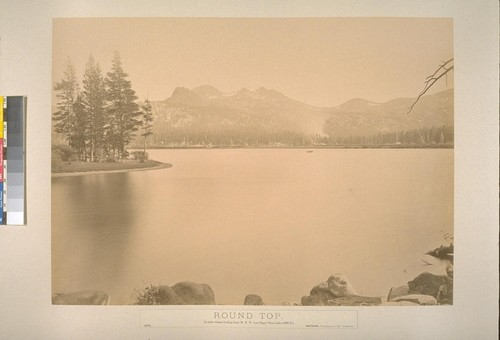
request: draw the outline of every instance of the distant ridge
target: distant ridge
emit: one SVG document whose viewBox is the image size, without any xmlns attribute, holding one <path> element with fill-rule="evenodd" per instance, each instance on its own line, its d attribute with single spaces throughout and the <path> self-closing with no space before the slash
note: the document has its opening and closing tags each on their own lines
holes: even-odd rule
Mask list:
<svg viewBox="0 0 500 340">
<path fill-rule="evenodd" d="M 355 98 L 335 107 L 327 108 L 316 107 L 293 99 L 276 90 L 262 87 L 252 90 L 244 88 L 232 93 L 225 93 L 210 85 L 204 85 L 189 89 L 178 86 L 169 97 L 162 101 L 152 102 L 155 119 L 153 135 L 150 141 L 156 145 L 175 145 L 182 143 L 189 145 L 236 145 L 247 146 L 270 145 L 295 145 L 327 144 L 344 139 L 359 136 L 370 136 L 423 129 L 444 128 L 452 128 L 454 124 L 454 90 L 450 89 L 422 97 L 411 113 L 406 114 L 415 98 L 398 98 L 382 103 L 378 103 L 360 98 Z"/>
</svg>

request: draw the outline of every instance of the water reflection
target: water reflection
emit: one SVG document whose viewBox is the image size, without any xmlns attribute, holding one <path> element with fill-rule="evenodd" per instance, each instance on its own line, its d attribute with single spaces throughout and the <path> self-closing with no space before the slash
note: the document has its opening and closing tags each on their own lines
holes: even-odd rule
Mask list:
<svg viewBox="0 0 500 340">
<path fill-rule="evenodd" d="M 52 185 L 53 194 L 52 199 L 53 235 L 53 275 L 54 291 L 63 291 L 67 289 L 76 290 L 91 289 L 96 286 L 109 290 L 114 289 L 113 285 L 119 286 L 126 271 L 126 261 L 129 252 L 130 241 L 134 236 L 134 226 L 136 222 L 138 206 L 134 204 L 133 190 L 128 173 L 118 173 L 59 178 L 54 178 Z M 65 283 L 58 287 L 60 281 Z"/>
</svg>

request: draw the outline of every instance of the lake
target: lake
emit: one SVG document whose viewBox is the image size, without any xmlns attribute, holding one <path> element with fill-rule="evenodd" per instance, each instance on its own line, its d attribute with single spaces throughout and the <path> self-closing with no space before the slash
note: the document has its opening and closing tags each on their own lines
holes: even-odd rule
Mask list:
<svg viewBox="0 0 500 340">
<path fill-rule="evenodd" d="M 424 253 L 445 243 L 444 234 L 453 233 L 453 149 L 314 149 L 312 153 L 302 149 L 186 149 L 182 150 L 149 150 L 150 158 L 173 164 L 172 168 L 156 170 L 52 178 L 52 293 L 62 293 L 93 289 L 107 291 L 113 304 L 132 304 L 134 291 L 153 284 L 171 285 L 183 281 L 205 282 L 213 288 L 217 304 L 242 304 L 246 294 L 259 294 L 266 304 L 297 303 L 317 284 L 328 279 L 331 274 L 344 273 L 360 295 L 386 297 L 391 286 L 400 286 L 424 271 L 443 271 L 438 266 L 424 266 L 422 259 Z"/>
</svg>

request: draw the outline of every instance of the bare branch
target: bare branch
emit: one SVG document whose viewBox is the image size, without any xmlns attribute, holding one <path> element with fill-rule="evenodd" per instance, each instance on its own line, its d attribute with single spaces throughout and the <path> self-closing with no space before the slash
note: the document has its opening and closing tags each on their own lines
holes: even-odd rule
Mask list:
<svg viewBox="0 0 500 340">
<path fill-rule="evenodd" d="M 448 66 L 447 68 L 447 65 L 453 62 L 455 58 L 451 58 L 440 65 L 433 74 L 427 77 L 425 82 L 423 83 L 425 84 L 423 89 L 415 100 L 412 104 L 407 114 L 409 114 L 420 99 L 435 83 L 449 72 L 454 69 L 454 65 Z"/>
<path fill-rule="evenodd" d="M 432 78 L 442 69 L 447 67 L 444 67 L 455 59 L 453 58 L 452 58 L 447 61 L 443 62 L 442 63 L 438 69 L 437 68 L 435 72 L 433 72 L 435 73 L 427 77 L 427 79 Z"/>
</svg>

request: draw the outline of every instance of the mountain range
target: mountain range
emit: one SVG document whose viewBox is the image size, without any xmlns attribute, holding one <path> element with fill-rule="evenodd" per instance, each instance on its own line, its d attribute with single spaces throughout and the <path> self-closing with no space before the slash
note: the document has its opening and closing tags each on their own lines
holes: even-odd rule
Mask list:
<svg viewBox="0 0 500 340">
<path fill-rule="evenodd" d="M 453 127 L 454 120 L 453 89 L 423 96 L 411 112 L 407 113 L 415 98 L 398 98 L 382 103 L 356 98 L 334 107 L 317 107 L 292 99 L 273 89 L 260 88 L 252 91 L 244 88 L 232 93 L 224 93 L 209 84 L 191 89 L 179 87 L 165 100 L 152 102 L 154 117 L 154 132 L 150 141 L 152 145 L 216 145 L 239 145 L 246 146 L 269 145 L 293 145 L 328 144 L 335 139 L 377 135 L 446 127 Z"/>
</svg>

